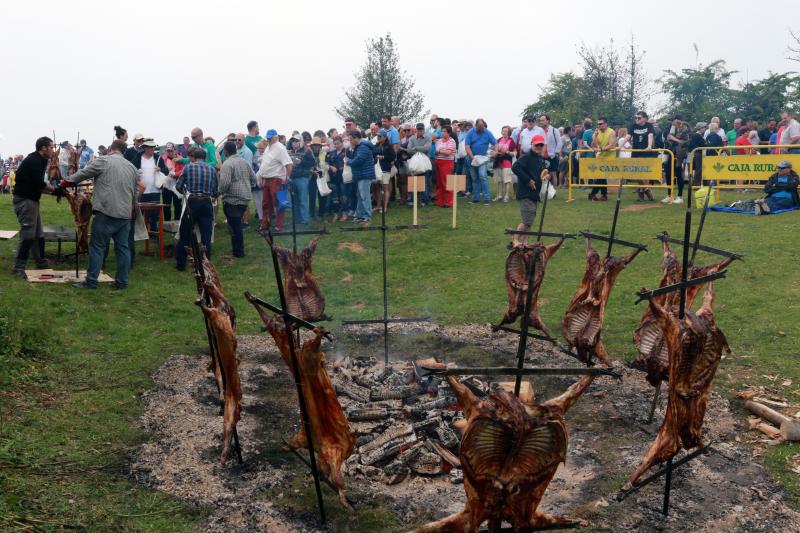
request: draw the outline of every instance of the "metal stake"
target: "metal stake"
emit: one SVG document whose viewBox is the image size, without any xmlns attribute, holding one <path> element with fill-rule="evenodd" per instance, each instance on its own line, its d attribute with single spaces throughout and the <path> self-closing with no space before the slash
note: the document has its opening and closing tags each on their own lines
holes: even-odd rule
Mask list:
<svg viewBox="0 0 800 533">
<path fill-rule="evenodd" d="M 701 235 L 703 230 L 705 220 L 708 206 L 710 198 L 710 187 L 709 192 L 706 196 L 703 209 L 700 220 L 692 251 L 690 260 L 690 264 L 694 264 L 695 257 L 700 244 Z"/>
<path fill-rule="evenodd" d="M 662 512 L 664 516 L 668 516 L 669 508 L 672 476 L 673 464 L 673 459 L 674 458 L 670 457 L 667 462 L 666 478 Z"/>
<path fill-rule="evenodd" d="M 295 382 L 301 414 L 301 419 L 306 438 L 310 465 L 314 481 L 321 522 L 325 525 L 326 517 L 321 489 L 319 472 L 317 466 L 313 442 L 313 436 L 302 386 L 296 351 L 295 340 L 292 333 L 292 321 L 289 316 L 288 310 L 278 258 L 273 246 L 273 239 L 270 224 L 267 228 L 268 241 L 274 269 L 277 288 L 287 337 L 292 365 L 293 377 Z"/>
<path fill-rule="evenodd" d="M 647 421 L 647 425 L 648 424 L 652 423 L 654 416 L 660 393 L 662 383 L 663 382 L 659 381 L 655 389 L 650 411 Z"/>
<path fill-rule="evenodd" d="M 620 181 L 612 223 L 610 238 L 608 242 L 607 254 L 607 258 L 611 257 L 613 243 L 614 241 L 621 202 L 621 195 L 623 189 L 621 179 Z"/>
<path fill-rule="evenodd" d="M 381 221 L 382 249 L 382 263 L 383 285 L 383 303 L 384 347 L 384 360 L 385 366 L 388 366 L 388 356 L 389 352 L 388 337 L 388 299 L 387 276 L 387 254 L 385 208 L 383 209 L 385 192 L 382 185 L 380 189 Z"/>
</svg>

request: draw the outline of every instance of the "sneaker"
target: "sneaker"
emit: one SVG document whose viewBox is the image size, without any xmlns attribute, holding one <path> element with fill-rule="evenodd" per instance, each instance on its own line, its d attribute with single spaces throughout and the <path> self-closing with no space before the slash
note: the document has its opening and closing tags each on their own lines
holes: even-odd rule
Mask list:
<svg viewBox="0 0 800 533">
<path fill-rule="evenodd" d="M 503 198 L 503 202 L 506 203 L 510 202 L 509 201 L 509 196 L 504 196 Z"/>
<path fill-rule="evenodd" d="M 661 200 L 661 204 L 662 203 L 666 204 L 671 203 L 671 198 L 668 196 L 667 196 Z"/>
<path fill-rule="evenodd" d="M 683 203 L 683 199 L 680 197 L 676 197 L 673 202 L 675 204 L 681 204 Z"/>
<path fill-rule="evenodd" d="M 37 269 L 46 269 L 50 268 L 50 264 L 48 260 L 46 259 L 41 259 L 36 261 L 36 265 Z"/>
<path fill-rule="evenodd" d="M 73 284 L 73 288 L 80 289 L 89 289 L 94 290 L 97 288 L 88 284 L 84 281 L 79 283 Z"/>
<path fill-rule="evenodd" d="M 495 202 L 502 200 L 503 197 L 500 195 L 496 196 L 493 200 Z"/>
<path fill-rule="evenodd" d="M 15 276 L 20 278 L 24 280 L 27 280 L 28 278 L 24 268 L 16 268 L 16 267 L 12 269 L 12 274 Z"/>
<path fill-rule="evenodd" d="M 754 215 L 756 215 L 757 216 L 762 214 L 761 204 L 758 202 L 757 201 L 754 205 Z"/>
<path fill-rule="evenodd" d="M 489 206 L 490 204 L 490 202 L 489 201 L 485 201 L 483 205 L 485 206 Z"/>
<path fill-rule="evenodd" d="M 590 194 L 588 197 L 588 200 L 594 202 L 592 201 L 596 201 L 596 197 L 595 196 Z"/>
</svg>

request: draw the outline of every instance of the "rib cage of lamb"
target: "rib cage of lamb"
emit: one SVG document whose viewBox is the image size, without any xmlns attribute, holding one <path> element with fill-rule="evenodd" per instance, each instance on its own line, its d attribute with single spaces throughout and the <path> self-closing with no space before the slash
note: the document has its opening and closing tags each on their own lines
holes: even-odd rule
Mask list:
<svg viewBox="0 0 800 533">
<path fill-rule="evenodd" d="M 274 246 L 275 251 L 285 278 L 284 285 L 288 310 L 290 314 L 308 321 L 320 320 L 324 318 L 325 299 L 313 274 L 311 265 L 313 256 L 320 238 L 316 237 L 298 254 L 282 247 Z"/>
<path fill-rule="evenodd" d="M 682 449 L 691 449 L 703 445 L 701 430 L 714 376 L 724 350 L 730 352 L 725 335 L 716 325 L 713 310 L 714 293 L 710 282 L 706 287 L 701 308 L 695 314 L 688 308 L 682 320 L 654 299 L 649 300 L 651 311 L 665 338 L 669 356 L 669 393 L 665 417 L 656 438 L 626 487 L 630 487 L 645 472 L 655 464 L 663 462 L 673 457 Z"/>
<path fill-rule="evenodd" d="M 540 318 L 537 306 L 539 293 L 548 261 L 558 250 L 564 241 L 563 236 L 558 242 L 546 246 L 540 242 L 525 246 L 518 246 L 512 249 L 507 258 L 505 268 L 505 274 L 508 297 L 508 308 L 500 324 L 507 324 L 514 323 L 524 312 L 527 294 L 531 261 L 536 257 L 533 284 L 533 290 L 529 318 L 529 324 L 550 336 L 552 335 Z"/>
<path fill-rule="evenodd" d="M 219 458 L 222 464 L 226 463 L 232 437 L 241 414 L 241 406 L 242 392 L 239 373 L 239 359 L 237 354 L 236 317 L 234 309 L 225 297 L 215 267 L 204 255 L 201 264 L 203 277 L 197 276 L 198 290 L 200 297 L 196 302 L 200 307 L 208 322 L 219 361 L 212 354 L 209 370 L 213 372 L 219 389 L 220 399 L 223 403 L 223 448 Z M 204 295 L 208 296 L 210 303 L 206 304 Z"/>
<path fill-rule="evenodd" d="M 586 265 L 584 275 L 577 290 L 569 304 L 562 321 L 562 332 L 570 347 L 575 347 L 580 360 L 588 363 L 595 354 L 605 365 L 611 365 L 611 360 L 600 338 L 603 325 L 606 306 L 617 277 L 621 272 L 643 249 L 639 247 L 627 256 L 601 258 L 591 245 L 591 240 L 586 238 Z"/>
<path fill-rule="evenodd" d="M 563 416 L 593 381 L 594 376 L 585 376 L 568 388 L 562 395 L 532 407 L 525 406 L 517 397 L 499 388 L 486 399 L 479 399 L 469 388 L 450 375 L 447 380 L 463 408 L 467 422 L 460 448 L 460 459 L 464 474 L 464 484 L 467 500 L 464 510 L 445 518 L 418 528 L 415 533 L 475 532 L 483 523 L 488 522 L 489 531 L 498 531 L 503 522 L 508 522 L 514 531 L 523 532 L 542 527 L 572 524 L 577 522 L 560 516 L 550 515 L 536 511 L 543 495 L 558 467 L 566 458 L 568 434 Z"/>
<path fill-rule="evenodd" d="M 639 324 L 634 333 L 634 343 L 637 348 L 638 354 L 632 366 L 646 372 L 646 379 L 651 385 L 656 386 L 662 381 L 667 381 L 669 370 L 668 348 L 662 330 L 659 326 L 650 306 L 644 310 Z M 663 256 L 662 277 L 658 287 L 663 287 L 679 283 L 682 275 L 682 267 L 677 257 L 671 249 L 668 240 L 662 239 Z M 734 259 L 728 258 L 717 263 L 700 267 L 691 266 L 688 275 L 689 280 L 699 277 L 716 273 L 728 266 Z M 658 295 L 653 298 L 656 302 L 674 315 L 678 316 L 679 294 L 678 290 L 669 293 Z M 691 308 L 702 286 L 696 285 L 687 287 L 686 294 L 686 308 Z"/>
<path fill-rule="evenodd" d="M 337 397 L 330 377 L 324 367 L 325 354 L 320 348 L 324 330 L 318 327 L 314 332 L 315 336 L 305 341 L 302 346 L 295 349 L 301 386 L 304 392 L 304 398 L 308 417 L 311 425 L 314 449 L 317 454 L 317 464 L 321 472 L 338 490 L 340 501 L 344 507 L 349 507 L 344 490 L 344 478 L 342 472 L 342 464 L 353 452 L 356 440 Z M 271 317 L 258 306 L 254 304 L 267 330 L 274 339 L 284 361 L 290 371 L 294 371 L 287 332 L 282 318 Z M 301 422 L 301 428 L 288 444 L 290 451 L 307 447 L 306 432 Z"/>
</svg>

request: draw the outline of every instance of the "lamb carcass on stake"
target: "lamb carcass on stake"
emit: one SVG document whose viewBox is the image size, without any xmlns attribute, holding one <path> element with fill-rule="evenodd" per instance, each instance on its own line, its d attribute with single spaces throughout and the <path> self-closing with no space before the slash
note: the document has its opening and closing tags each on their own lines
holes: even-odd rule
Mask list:
<svg viewBox="0 0 800 533">
<path fill-rule="evenodd" d="M 337 397 L 329 375 L 324 367 L 325 353 L 320 350 L 324 329 L 316 328 L 314 338 L 306 340 L 301 347 L 295 347 L 301 386 L 303 390 L 307 414 L 311 425 L 314 449 L 317 454 L 317 464 L 322 474 L 337 488 L 342 505 L 349 508 L 344 489 L 344 479 L 341 469 L 343 463 L 353 452 L 356 440 Z M 268 331 L 274 339 L 284 361 L 290 371 L 294 371 L 287 332 L 282 318 L 268 316 L 259 306 L 255 306 Z M 301 423 L 301 428 L 288 444 L 290 451 L 308 447 L 305 429 Z"/>
<path fill-rule="evenodd" d="M 314 321 L 324 318 L 325 299 L 313 275 L 311 264 L 313 255 L 319 242 L 319 237 L 315 237 L 298 255 L 283 247 L 273 246 L 277 255 L 284 274 L 284 284 L 288 310 L 290 314 L 308 321 Z"/>
<path fill-rule="evenodd" d="M 528 288 L 529 274 L 531 262 L 534 256 L 536 257 L 533 285 L 533 291 L 529 316 L 529 324 L 550 336 L 552 335 L 540 318 L 537 306 L 539 293 L 548 261 L 558 250 L 564 241 L 563 237 L 557 242 L 547 246 L 540 242 L 525 246 L 518 246 L 512 249 L 506 260 L 505 274 L 508 296 L 508 308 L 500 324 L 514 323 L 524 312 Z"/>
<path fill-rule="evenodd" d="M 667 344 L 662 331 L 649 305 L 644 311 L 639 324 L 634 333 L 634 343 L 637 348 L 638 354 L 632 366 L 646 372 L 646 379 L 651 385 L 656 386 L 662 381 L 668 381 L 669 365 Z M 662 277 L 658 287 L 663 287 L 681 282 L 682 270 L 680 262 L 666 240 L 662 240 L 662 247 L 664 252 Z M 727 258 L 717 263 L 700 267 L 691 266 L 688 275 L 688 280 L 716 273 L 727 267 L 734 259 Z M 680 295 L 678 291 L 668 293 L 652 297 L 657 303 L 678 317 Z M 686 308 L 691 308 L 696 297 L 702 286 L 697 285 L 686 288 Z"/>
<path fill-rule="evenodd" d="M 221 369 L 224 376 L 223 382 L 218 366 L 214 365 L 215 375 L 224 401 L 223 420 L 223 449 L 220 456 L 221 463 L 225 465 L 230 447 L 230 443 L 233 433 L 240 418 L 242 392 L 238 367 L 239 363 L 237 355 L 237 341 L 235 327 L 235 315 L 232 308 L 219 289 L 207 280 L 204 285 L 210 297 L 211 305 L 207 305 L 202 297 L 196 301 L 206 317 L 214 339 Z"/>
<path fill-rule="evenodd" d="M 730 352 L 725 335 L 716 325 L 713 310 L 714 291 L 709 282 L 704 293 L 702 306 L 696 314 L 687 308 L 683 320 L 651 298 L 650 308 L 665 338 L 669 355 L 669 392 L 666 413 L 658 434 L 642 462 L 631 478 L 626 489 L 638 480 L 641 475 L 654 465 L 675 456 L 682 449 L 690 449 L 703 445 L 701 431 L 711 387 L 723 350 Z"/>
<path fill-rule="evenodd" d="M 66 198 L 71 210 L 78 235 L 78 253 L 84 254 L 88 252 L 89 229 L 89 225 L 92 215 L 92 192 L 84 187 L 83 190 L 74 191 L 66 190 Z M 56 201 L 60 201 L 59 197 Z"/>
<path fill-rule="evenodd" d="M 618 275 L 644 248 L 636 248 L 629 256 L 601 258 L 591 245 L 591 240 L 586 238 L 586 269 L 580 284 L 569 305 L 562 320 L 562 332 L 570 347 L 575 347 L 579 360 L 588 363 L 595 354 L 604 364 L 611 365 L 611 360 L 600 339 L 607 302 Z"/>
<path fill-rule="evenodd" d="M 479 399 L 472 391 L 450 375 L 447 380 L 463 408 L 467 423 L 460 446 L 460 459 L 464 474 L 464 484 L 467 500 L 464 510 L 445 518 L 418 528 L 415 533 L 475 532 L 486 521 L 489 531 L 498 531 L 502 522 L 509 522 L 516 533 L 530 531 L 534 528 L 577 523 L 564 517 L 545 514 L 536 510 L 543 495 L 558 467 L 566 458 L 568 434 L 563 416 L 593 381 L 594 376 L 585 376 L 571 386 L 561 395 L 534 407 L 527 407 L 514 395 L 501 389 L 494 392 L 486 399 Z"/>
<path fill-rule="evenodd" d="M 60 148 L 53 151 L 48 161 L 48 165 L 46 171 L 47 176 L 51 181 L 55 181 L 59 183 L 64 179 L 63 174 L 62 174 L 59 162 L 60 152 Z"/>
</svg>

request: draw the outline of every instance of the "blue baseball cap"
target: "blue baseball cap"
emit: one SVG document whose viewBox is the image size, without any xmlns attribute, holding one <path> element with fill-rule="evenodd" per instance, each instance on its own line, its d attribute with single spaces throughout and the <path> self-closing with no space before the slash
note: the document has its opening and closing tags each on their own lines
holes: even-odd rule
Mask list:
<svg viewBox="0 0 800 533">
<path fill-rule="evenodd" d="M 276 130 L 274 129 L 269 129 L 266 134 L 266 139 L 271 139 L 274 137 L 278 136 L 278 134 Z"/>
<path fill-rule="evenodd" d="M 388 133 L 386 129 L 380 129 L 377 134 L 379 136 L 388 137 Z"/>
</svg>

